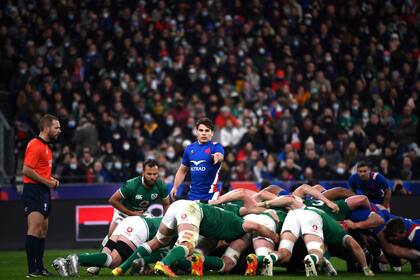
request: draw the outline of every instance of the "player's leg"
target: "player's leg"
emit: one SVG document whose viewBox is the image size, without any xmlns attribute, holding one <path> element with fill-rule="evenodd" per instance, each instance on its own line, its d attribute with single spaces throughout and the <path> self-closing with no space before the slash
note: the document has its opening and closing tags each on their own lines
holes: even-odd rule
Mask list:
<svg viewBox="0 0 420 280">
<path fill-rule="evenodd" d="M 319 236 L 311 234 L 304 234 L 303 239 L 308 252 L 308 256 L 305 256 L 304 261 L 306 276 L 317 276 L 317 267 L 320 267 L 324 261 L 323 257 L 324 249 L 324 245 L 323 240 Z"/>
<path fill-rule="evenodd" d="M 370 269 L 367 264 L 366 256 L 361 247 L 354 238 L 349 235 L 346 235 L 344 239 L 344 246 L 351 251 L 362 268 L 365 275 L 366 276 L 374 276 L 374 274 Z"/>
<path fill-rule="evenodd" d="M 270 253 L 274 251 L 274 244 L 273 242 L 263 238 L 257 238 L 253 240 L 253 245 L 257 259 L 258 267 L 261 271 L 261 275 L 270 276 L 272 276 L 273 265 L 273 261 L 270 256 L 269 258 Z"/>
</svg>

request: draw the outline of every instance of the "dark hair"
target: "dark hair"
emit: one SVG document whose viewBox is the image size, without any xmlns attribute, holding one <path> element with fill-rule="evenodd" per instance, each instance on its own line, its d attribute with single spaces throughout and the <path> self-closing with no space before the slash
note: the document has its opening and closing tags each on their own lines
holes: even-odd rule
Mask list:
<svg viewBox="0 0 420 280">
<path fill-rule="evenodd" d="M 143 165 L 145 169 L 146 166 L 150 167 L 159 166 L 157 161 L 154 159 L 150 158 L 146 160 L 147 161 L 144 161 Z"/>
<path fill-rule="evenodd" d="M 357 168 L 363 167 L 367 167 L 370 168 L 369 164 L 367 164 L 369 163 L 365 161 L 361 161 L 357 163 Z"/>
<path fill-rule="evenodd" d="M 402 233 L 406 231 L 404 221 L 400 218 L 393 218 L 389 220 L 386 225 L 384 231 L 385 236 L 389 236 L 398 233 Z"/>
<path fill-rule="evenodd" d="M 212 121 L 208 118 L 202 118 L 198 120 L 195 125 L 196 129 L 198 129 L 199 125 L 203 124 L 204 125 L 212 131 L 214 131 L 215 127 Z"/>
<path fill-rule="evenodd" d="M 52 125 L 53 121 L 58 121 L 58 118 L 54 116 L 49 114 L 45 114 L 44 116 L 40 118 L 38 125 L 40 131 L 44 130 L 45 128 L 53 126 Z"/>
</svg>

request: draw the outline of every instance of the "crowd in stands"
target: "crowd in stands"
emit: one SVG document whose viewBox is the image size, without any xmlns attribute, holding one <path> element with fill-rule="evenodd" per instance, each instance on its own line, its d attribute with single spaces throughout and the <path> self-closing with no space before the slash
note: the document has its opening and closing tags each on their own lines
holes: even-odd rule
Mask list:
<svg viewBox="0 0 420 280">
<path fill-rule="evenodd" d="M 44 0 L 14 1 L 6 0 L 0 6 L 0 44 L 3 69 L 7 69 L 10 90 L 16 94 L 16 139 L 20 158 L 28 140 L 35 134 L 36 121 L 45 113 L 55 114 L 60 118 L 63 134 L 55 147 L 55 175 L 63 182 L 120 182 L 142 171 L 142 160 L 153 156 L 161 164 L 160 173 L 168 182 L 172 182 L 185 146 L 194 140 L 194 121 L 207 115 L 217 126 L 215 138 L 225 147 L 225 160 L 221 170 L 221 180 L 346 180 L 354 164 L 361 159 L 367 159 L 374 168 L 390 179 L 416 180 L 420 178 L 419 122 L 420 64 L 420 15 L 417 1 L 378 0 L 326 1 L 321 0 L 241 1 L 220 0 L 198 1 L 128 1 Z"/>
</svg>

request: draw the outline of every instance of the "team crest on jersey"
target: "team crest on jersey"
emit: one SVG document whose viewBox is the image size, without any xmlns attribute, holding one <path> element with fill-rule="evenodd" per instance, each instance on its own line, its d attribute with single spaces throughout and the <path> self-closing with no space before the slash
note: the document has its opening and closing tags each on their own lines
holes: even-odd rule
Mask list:
<svg viewBox="0 0 420 280">
<path fill-rule="evenodd" d="M 144 197 L 140 194 L 137 194 L 135 197 L 135 199 L 141 199 Z"/>
<path fill-rule="evenodd" d="M 152 193 L 151 195 L 151 199 L 154 200 L 158 197 L 158 194 L 156 193 Z"/>
<path fill-rule="evenodd" d="M 194 150 L 190 150 L 192 151 L 189 153 L 193 154 L 194 152 Z"/>
<path fill-rule="evenodd" d="M 205 151 L 206 154 L 210 154 L 210 147 L 208 147 Z"/>
</svg>

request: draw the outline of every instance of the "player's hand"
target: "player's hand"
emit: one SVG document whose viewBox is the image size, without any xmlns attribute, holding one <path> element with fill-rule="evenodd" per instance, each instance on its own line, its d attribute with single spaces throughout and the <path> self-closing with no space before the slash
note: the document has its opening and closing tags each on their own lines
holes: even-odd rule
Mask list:
<svg viewBox="0 0 420 280">
<path fill-rule="evenodd" d="M 53 177 L 50 177 L 50 180 L 47 185 L 50 189 L 54 189 L 55 190 L 59 185 L 59 181 Z"/>
<path fill-rule="evenodd" d="M 356 227 L 355 223 L 350 220 L 346 219 L 348 220 L 344 220 L 343 222 L 347 227 L 349 229 L 355 229 Z"/>
<path fill-rule="evenodd" d="M 223 154 L 219 153 L 221 152 L 217 152 L 211 155 L 211 156 L 213 160 L 213 164 L 216 164 L 222 161 L 223 159 Z"/>
<path fill-rule="evenodd" d="M 177 187 L 173 187 L 170 193 L 170 197 L 172 201 L 175 201 L 176 200 L 176 196 L 178 189 Z"/>
<path fill-rule="evenodd" d="M 340 209 L 339 209 L 338 205 L 333 202 L 329 202 L 328 204 L 327 202 L 327 206 L 331 209 L 332 209 L 332 212 L 337 213 L 338 213 Z"/>
</svg>

